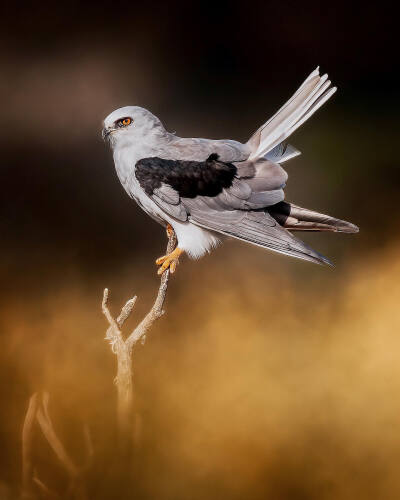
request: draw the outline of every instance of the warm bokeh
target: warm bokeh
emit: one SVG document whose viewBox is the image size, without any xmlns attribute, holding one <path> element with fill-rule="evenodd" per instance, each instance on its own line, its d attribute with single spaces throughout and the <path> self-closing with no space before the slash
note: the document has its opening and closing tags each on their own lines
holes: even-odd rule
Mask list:
<svg viewBox="0 0 400 500">
<path fill-rule="evenodd" d="M 305 6 L 288 3 L 242 3 L 151 5 L 122 2 L 41 4 L 3 8 L 0 90 L 2 97 L 1 168 L 0 353 L 0 500 L 18 499 L 21 462 L 21 428 L 28 401 L 34 391 L 47 389 L 51 396 L 50 409 L 58 431 L 71 454 L 79 461 L 82 424 L 88 424 L 94 441 L 95 461 L 87 479 L 89 499 L 230 500 L 339 500 L 400 499 L 400 313 L 400 252 L 398 194 L 400 176 L 397 159 L 398 103 L 390 6 L 337 4 L 323 8 L 318 1 Z M 285 258 L 233 241 L 198 262 L 183 260 L 170 285 L 165 314 L 135 353 L 136 402 L 142 421 L 142 439 L 131 484 L 118 482 L 115 417 L 115 360 L 104 338 L 106 326 L 100 307 L 103 288 L 109 286 L 114 313 L 133 293 L 140 296 L 131 325 L 147 311 L 159 285 L 153 260 L 165 250 L 165 232 L 135 206 L 119 186 L 109 153 L 100 139 L 101 120 L 112 110 L 124 104 L 141 104 L 160 116 L 168 128 L 180 134 L 244 140 L 274 111 L 318 63 L 339 87 L 339 93 L 291 140 L 304 154 L 289 164 L 288 200 L 359 224 L 361 232 L 355 236 L 327 234 L 308 235 L 304 238 L 337 264 L 333 270 Z M 64 475 L 44 442 L 37 441 L 39 473 L 55 489 L 63 488 Z"/>
</svg>

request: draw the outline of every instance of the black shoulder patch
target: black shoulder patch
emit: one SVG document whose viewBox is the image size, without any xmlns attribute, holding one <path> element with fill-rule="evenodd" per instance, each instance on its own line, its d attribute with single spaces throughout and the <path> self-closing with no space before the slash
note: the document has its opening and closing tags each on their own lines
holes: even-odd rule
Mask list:
<svg viewBox="0 0 400 500">
<path fill-rule="evenodd" d="M 213 153 L 207 158 L 206 162 L 208 162 L 217 161 L 219 159 L 219 155 L 215 153 Z"/>
<path fill-rule="evenodd" d="M 218 160 L 218 155 L 212 154 L 204 161 L 167 160 L 156 157 L 140 159 L 136 164 L 135 174 L 141 187 L 149 196 L 164 183 L 170 186 L 178 192 L 180 197 L 185 198 L 194 198 L 197 196 L 217 196 L 223 189 L 231 186 L 238 169 L 232 163 L 225 163 Z"/>
</svg>

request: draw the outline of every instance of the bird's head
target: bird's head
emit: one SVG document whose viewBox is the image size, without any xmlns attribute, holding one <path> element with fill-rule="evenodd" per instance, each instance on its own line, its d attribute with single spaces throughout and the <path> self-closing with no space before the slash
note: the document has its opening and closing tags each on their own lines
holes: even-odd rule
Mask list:
<svg viewBox="0 0 400 500">
<path fill-rule="evenodd" d="M 112 148 L 118 145 L 125 145 L 134 144 L 139 142 L 155 140 L 167 134 L 160 120 L 149 111 L 139 106 L 125 106 L 114 111 L 105 118 L 102 133 L 103 139 L 108 140 Z"/>
</svg>

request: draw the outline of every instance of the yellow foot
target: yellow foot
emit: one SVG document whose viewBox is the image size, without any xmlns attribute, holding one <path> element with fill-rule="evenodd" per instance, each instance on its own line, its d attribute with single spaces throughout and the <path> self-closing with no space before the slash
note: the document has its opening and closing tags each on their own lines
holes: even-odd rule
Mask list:
<svg viewBox="0 0 400 500">
<path fill-rule="evenodd" d="M 168 268 L 173 275 L 179 262 L 179 257 L 184 251 L 177 247 L 170 254 L 161 257 L 156 260 L 156 265 L 161 266 L 158 270 L 159 275 L 163 274 Z"/>
<path fill-rule="evenodd" d="M 168 239 L 169 238 L 173 235 L 174 231 L 171 225 L 168 222 L 166 229 Z"/>
</svg>

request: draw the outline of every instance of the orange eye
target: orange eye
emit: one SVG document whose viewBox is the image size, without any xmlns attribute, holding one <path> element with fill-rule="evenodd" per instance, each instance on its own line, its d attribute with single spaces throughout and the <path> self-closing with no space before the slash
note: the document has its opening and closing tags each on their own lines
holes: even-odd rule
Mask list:
<svg viewBox="0 0 400 500">
<path fill-rule="evenodd" d="M 120 127 L 124 127 L 130 125 L 132 123 L 132 119 L 128 117 L 127 117 L 120 120 L 119 119 L 118 126 Z"/>
</svg>

